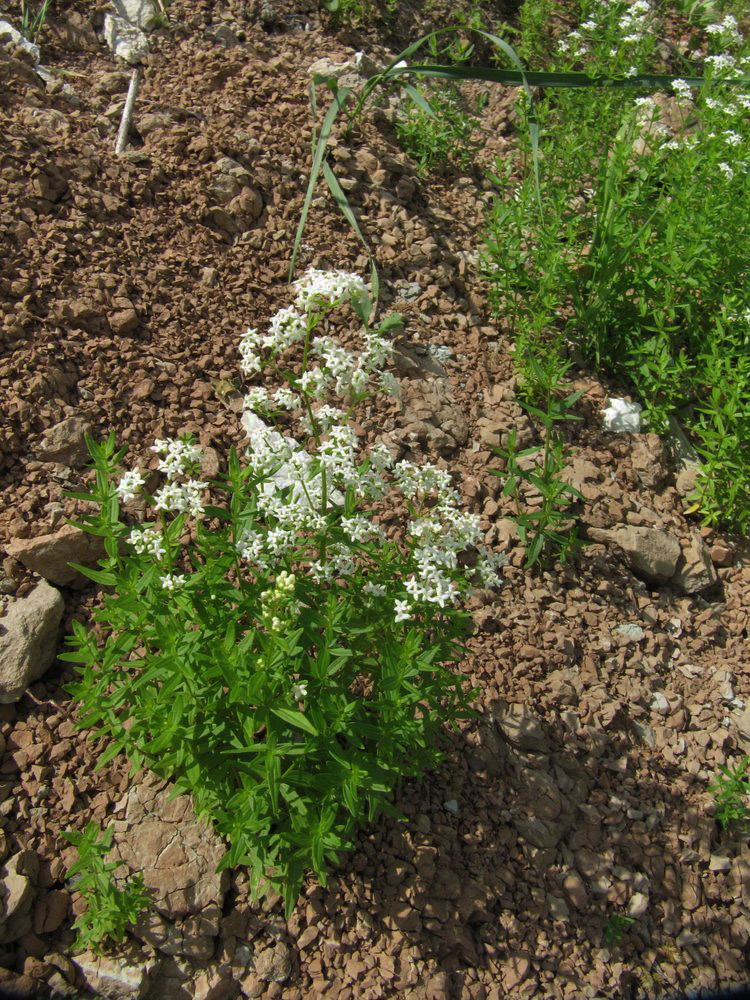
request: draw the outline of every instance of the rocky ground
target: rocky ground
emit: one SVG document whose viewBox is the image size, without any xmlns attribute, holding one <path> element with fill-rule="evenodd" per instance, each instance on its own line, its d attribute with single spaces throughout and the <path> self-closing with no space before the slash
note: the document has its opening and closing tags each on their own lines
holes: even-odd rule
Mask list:
<svg viewBox="0 0 750 1000">
<path fill-rule="evenodd" d="M 0 267 L 0 490 L 3 692 L 0 708 L 0 986 L 39 996 L 133 996 L 153 998 L 350 998 L 655 997 L 746 982 L 750 916 L 750 851 L 745 836 L 719 833 L 708 787 L 719 765 L 737 761 L 750 746 L 748 619 L 750 564 L 745 543 L 703 530 L 686 509 L 692 470 L 654 435 L 605 433 L 600 415 L 615 387 L 581 376 L 583 422 L 569 425 L 570 476 L 585 498 L 579 513 L 590 544 L 575 565 L 527 572 L 490 451 L 515 426 L 523 444 L 539 436 L 516 402 L 507 332 L 490 318 L 477 266 L 483 206 L 491 195 L 481 167 L 514 145 L 513 95 L 497 89 L 490 94 L 477 169 L 422 181 L 395 143 L 386 110 L 370 114 L 351 141 L 335 140 L 332 161 L 376 249 L 386 304 L 405 316 L 396 367 L 402 391 L 398 403 L 362 415 L 363 440 L 384 433 L 402 454 L 447 465 L 494 548 L 509 553 L 504 590 L 475 600 L 475 628 L 462 672 L 479 690 L 480 720 L 447 737 L 445 765 L 398 795 L 407 824 L 381 820 L 367 831 L 325 890 L 311 880 L 288 924 L 277 901 L 251 906 L 244 873 L 214 874 L 221 848 L 183 798 L 168 802 L 166 787 L 117 760 L 94 773 L 99 747 L 76 730 L 76 711 L 62 688 L 71 675 L 54 658 L 74 617 L 85 620 L 94 595 L 66 563 L 97 559 L 65 520 L 76 506 L 62 495 L 87 479 L 83 433 L 114 429 L 133 457 L 148 460 L 153 438 L 194 430 L 214 471 L 242 436 L 237 409 L 239 335 L 288 303 L 287 269 L 310 163 L 309 67 L 323 59 L 340 65 L 356 81 L 355 50 L 382 64 L 389 52 L 371 35 L 333 34 L 312 5 L 173 0 L 170 27 L 151 32 L 129 146 L 117 157 L 114 140 L 131 72 L 102 39 L 106 4 L 61 0 L 41 43 L 46 83 L 23 52 L 0 39 L 0 236 L 4 251 Z M 158 902 L 121 955 L 105 961 L 73 955 L 71 925 L 82 903 L 64 877 L 74 853 L 59 833 L 92 820 L 115 825 L 117 858 L 143 873 Z M 360 247 L 322 189 L 309 219 L 302 264 L 367 271 Z M 606 941 L 614 914 L 636 918 L 617 943 Z M 0 2 L 0 16 L 15 17 L 16 5 Z"/>
</svg>

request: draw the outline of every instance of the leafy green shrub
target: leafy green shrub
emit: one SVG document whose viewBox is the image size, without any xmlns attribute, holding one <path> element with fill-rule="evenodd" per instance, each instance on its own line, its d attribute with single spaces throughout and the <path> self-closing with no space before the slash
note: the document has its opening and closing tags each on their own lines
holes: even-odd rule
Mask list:
<svg viewBox="0 0 750 1000">
<path fill-rule="evenodd" d="M 455 87 L 445 86 L 427 91 L 423 88 L 417 90 L 417 94 L 423 99 L 418 103 L 413 97 L 410 104 L 396 121 L 396 136 L 404 151 L 416 162 L 419 175 L 423 177 L 452 163 L 466 170 L 473 161 L 475 145 L 471 137 L 477 120 L 463 109 L 459 92 Z"/>
<path fill-rule="evenodd" d="M 378 814 L 398 815 L 388 799 L 403 777 L 418 775 L 441 759 L 434 743 L 443 723 L 470 716 L 469 696 L 450 665 L 460 657 L 468 616 L 455 605 L 475 579 L 494 586 L 503 557 L 486 554 L 473 571 L 461 567 L 459 554 L 478 545 L 479 518 L 461 512 L 447 471 L 392 460 L 383 446 L 373 448 L 360 463 L 348 415 L 376 384 L 393 391 L 394 379 L 381 370 L 390 356 L 389 319 L 374 330 L 366 325 L 372 307 L 360 278 L 312 271 L 296 283 L 296 303 L 273 316 L 268 335 L 249 330 L 241 340 L 242 370 L 251 377 L 274 375 L 287 383 L 274 391 L 260 384 L 249 391 L 243 420 L 251 442 L 244 461 L 232 451 L 227 476 L 210 485 L 196 479 L 199 451 L 187 440 L 155 442 L 165 483 L 151 496 L 144 493 L 144 475 L 136 468 L 122 474 L 113 434 L 102 444 L 89 443 L 96 469 L 96 488 L 77 497 L 97 504 L 100 512 L 80 526 L 103 537 L 108 559 L 88 576 L 108 589 L 94 616 L 100 638 L 77 623 L 65 658 L 80 665 L 81 678 L 69 688 L 82 704 L 82 726 L 95 726 L 113 739 L 100 764 L 125 750 L 135 768 L 146 765 L 192 795 L 198 812 L 209 816 L 230 845 L 221 866 L 248 865 L 254 895 L 276 887 L 291 914 L 305 872 L 311 868 L 325 885 L 327 865 L 352 845 L 355 829 Z M 315 330 L 332 309 L 349 299 L 364 326 L 361 352 L 353 352 Z M 401 538 L 392 537 L 372 515 L 395 502 L 408 511 Z M 293 421 L 307 439 L 308 450 L 264 424 L 257 412 Z M 154 516 L 144 525 L 125 524 L 119 507 L 139 496 Z"/>
<path fill-rule="evenodd" d="M 493 449 L 505 462 L 504 470 L 489 469 L 490 474 L 505 478 L 502 494 L 512 496 L 517 504 L 515 520 L 521 541 L 526 547 L 526 568 L 554 555 L 562 563 L 578 552 L 582 544 L 577 535 L 576 519 L 572 516 L 571 505 L 583 498 L 580 492 L 563 478 L 569 455 L 564 439 L 556 427 L 557 423 L 581 419 L 570 412 L 583 393 L 581 389 L 559 399 L 559 393 L 566 366 L 557 367 L 554 356 L 551 364 L 544 366 L 533 356 L 527 361 L 534 377 L 534 387 L 542 395 L 544 409 L 522 400 L 523 408 L 541 423 L 543 430 L 543 444 L 518 451 L 516 444 L 516 430 L 511 430 L 506 448 Z M 525 483 L 541 496 L 541 506 L 532 510 L 524 510 L 520 482 Z M 529 467 L 528 459 L 536 460 Z"/>
<path fill-rule="evenodd" d="M 746 800 L 750 792 L 750 777 L 747 770 L 750 765 L 750 757 L 745 756 L 735 768 L 719 767 L 719 775 L 709 789 L 714 793 L 715 801 L 715 815 L 717 821 L 723 829 L 727 829 L 732 823 L 741 822 L 750 818 L 750 812 Z"/>
<path fill-rule="evenodd" d="M 77 918 L 73 928 L 77 931 L 77 946 L 83 949 L 90 948 L 99 952 L 108 945 L 115 945 L 123 941 L 127 927 L 135 923 L 140 913 L 150 905 L 150 898 L 141 875 L 133 876 L 119 887 L 114 880 L 113 873 L 119 865 L 105 860 L 111 849 L 114 827 L 109 827 L 100 838 L 101 831 L 96 823 L 91 821 L 83 832 L 69 831 L 61 835 L 77 848 L 78 859 L 67 871 L 67 878 L 72 879 L 75 890 L 81 893 L 87 905 L 86 911 Z"/>
<path fill-rule="evenodd" d="M 746 432 L 750 403 L 746 342 L 750 297 L 750 201 L 747 115 L 750 95 L 721 84 L 717 78 L 749 69 L 748 49 L 731 17 L 705 29 L 715 53 L 704 61 L 708 83 L 699 89 L 675 80 L 670 104 L 617 91 L 562 90 L 539 100 L 535 108 L 541 134 L 541 211 L 534 175 L 527 160 L 520 184 L 510 163 L 497 164 L 496 181 L 501 195 L 488 218 L 487 269 L 493 305 L 515 331 L 521 355 L 546 353 L 562 344 L 565 352 L 623 377 L 637 390 L 651 428 L 662 431 L 670 414 L 677 413 L 706 459 L 706 472 L 700 484 L 702 510 L 707 520 L 745 530 L 750 520 L 750 478 Z M 570 70 L 585 65 L 591 74 L 628 75 L 655 69 L 653 46 L 658 33 L 653 11 L 644 0 L 632 5 L 580 2 L 581 25 L 564 38 L 557 38 L 555 68 Z"/>
</svg>

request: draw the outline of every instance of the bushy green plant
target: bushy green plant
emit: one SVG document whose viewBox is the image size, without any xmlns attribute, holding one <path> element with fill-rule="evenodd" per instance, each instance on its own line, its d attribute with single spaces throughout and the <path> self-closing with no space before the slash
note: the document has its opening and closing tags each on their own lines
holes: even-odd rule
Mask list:
<svg viewBox="0 0 750 1000">
<path fill-rule="evenodd" d="M 356 828 L 382 811 L 396 817 L 390 798 L 399 781 L 439 762 L 436 741 L 442 725 L 470 715 L 469 695 L 451 666 L 461 655 L 467 616 L 457 603 L 472 585 L 469 575 L 486 586 L 497 584 L 502 557 L 486 553 L 475 570 L 463 569 L 458 556 L 479 543 L 479 518 L 461 512 L 447 472 L 426 464 L 394 463 L 384 447 L 373 447 L 361 461 L 348 414 L 376 384 L 393 392 L 395 379 L 383 369 L 390 356 L 389 319 L 373 330 L 366 325 L 372 306 L 362 281 L 349 274 L 311 271 L 296 284 L 296 302 L 273 317 L 267 335 L 249 329 L 240 342 L 243 372 L 267 382 L 248 391 L 243 421 L 251 442 L 244 458 L 230 453 L 228 475 L 209 485 L 196 478 L 199 452 L 189 440 L 158 440 L 154 447 L 165 482 L 152 496 L 144 492 L 145 475 L 137 468 L 123 473 L 113 437 L 90 447 L 97 471 L 92 493 L 78 496 L 100 507 L 81 527 L 103 537 L 107 555 L 102 569 L 87 574 L 107 589 L 95 616 L 100 638 L 77 623 L 66 659 L 79 664 L 80 680 L 69 688 L 82 704 L 82 724 L 112 737 L 100 764 L 125 750 L 135 768 L 146 765 L 192 795 L 198 812 L 209 816 L 230 845 L 222 867 L 247 865 L 256 896 L 271 886 L 283 893 L 289 914 L 308 868 L 325 884 L 326 870 L 352 843 Z M 349 299 L 364 326 L 359 352 L 316 330 L 333 309 Z M 372 514 L 396 502 L 409 511 L 393 538 Z M 307 450 L 267 425 L 258 414 L 291 420 L 307 441 Z M 137 498 L 152 512 L 146 524 L 124 521 L 120 505 Z M 271 392 L 270 378 L 286 383 Z"/>
<path fill-rule="evenodd" d="M 472 163 L 476 144 L 472 142 L 472 133 L 477 123 L 476 119 L 463 108 L 460 94 L 457 88 L 449 85 L 434 88 L 428 91 L 423 88 L 417 90 L 423 100 L 419 104 L 412 99 L 409 104 L 396 120 L 396 136 L 404 151 L 416 162 L 418 174 L 422 176 L 445 167 L 449 162 L 466 170 Z"/>
<path fill-rule="evenodd" d="M 69 831 L 61 835 L 77 849 L 77 860 L 67 871 L 67 878 L 72 881 L 73 888 L 83 896 L 87 908 L 76 920 L 74 928 L 77 932 L 77 946 L 82 949 L 90 948 L 97 952 L 122 942 L 128 927 L 133 925 L 142 911 L 148 907 L 151 901 L 140 874 L 133 876 L 119 886 L 112 875 L 118 866 L 115 862 L 107 862 L 106 858 L 111 849 L 114 828 L 110 827 L 103 833 L 95 822 L 91 820 L 83 832 Z"/>
<path fill-rule="evenodd" d="M 747 797 L 750 793 L 750 776 L 747 771 L 750 764 L 750 757 L 745 756 L 733 769 L 722 765 L 719 769 L 719 774 L 709 790 L 714 794 L 716 820 L 723 829 L 727 829 L 732 823 L 743 822 L 750 818 L 750 810 L 747 803 Z"/>
<path fill-rule="evenodd" d="M 542 397 L 541 407 L 522 400 L 521 404 L 528 413 L 541 423 L 543 436 L 543 444 L 518 451 L 515 428 L 510 432 L 507 447 L 493 449 L 504 461 L 504 470 L 489 469 L 491 474 L 505 479 L 502 493 L 514 497 L 516 505 L 515 521 L 521 542 L 526 546 L 526 567 L 530 568 L 539 561 L 554 556 L 562 563 L 578 552 L 582 544 L 578 537 L 576 520 L 571 511 L 571 505 L 583 498 L 580 492 L 563 478 L 570 452 L 557 426 L 561 422 L 581 419 L 570 411 L 582 394 L 581 389 L 560 398 L 561 384 L 567 369 L 553 358 L 546 365 L 532 355 L 526 363 L 534 378 L 534 391 Z M 541 496 L 541 505 L 532 510 L 525 509 L 521 483 L 525 483 Z"/>
<path fill-rule="evenodd" d="M 500 195 L 488 219 L 487 268 L 493 305 L 515 332 L 522 355 L 545 352 L 562 342 L 584 362 L 604 367 L 631 383 L 644 405 L 645 418 L 654 430 L 664 430 L 669 414 L 677 413 L 700 447 L 710 472 L 700 480 L 701 508 L 707 520 L 744 530 L 750 518 L 750 495 L 743 437 L 750 398 L 746 351 L 738 349 L 746 334 L 743 317 L 750 306 L 750 189 L 745 181 L 749 165 L 746 119 L 750 95 L 719 84 L 718 78 L 748 70 L 747 48 L 731 17 L 705 29 L 715 55 L 705 58 L 706 85 L 699 90 L 675 80 L 668 109 L 672 128 L 664 124 L 665 104 L 615 91 L 563 90 L 536 102 L 536 118 L 541 132 L 541 211 L 529 148 L 520 183 L 509 164 L 498 164 L 496 179 Z M 644 0 L 634 4 L 581 1 L 579 28 L 556 41 L 555 66 L 564 71 L 586 66 L 592 73 L 629 75 L 655 69 L 656 14 Z M 728 329 L 730 310 L 741 329 Z"/>
<path fill-rule="evenodd" d="M 623 935 L 636 922 L 633 917 L 623 914 L 613 914 L 608 919 L 604 927 L 602 937 L 602 942 L 605 947 L 612 947 L 617 946 L 621 943 Z"/>
</svg>

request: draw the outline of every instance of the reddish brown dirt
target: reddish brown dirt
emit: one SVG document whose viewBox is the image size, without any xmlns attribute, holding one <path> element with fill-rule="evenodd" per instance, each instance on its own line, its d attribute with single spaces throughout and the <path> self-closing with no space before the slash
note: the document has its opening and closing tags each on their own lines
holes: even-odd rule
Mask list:
<svg viewBox="0 0 750 1000">
<path fill-rule="evenodd" d="M 418 400 L 408 413 L 386 410 L 363 431 L 386 430 L 415 457 L 446 462 L 493 545 L 510 552 L 506 586 L 495 599 L 476 599 L 476 625 L 462 673 L 477 689 L 482 719 L 447 737 L 444 766 L 397 796 L 407 824 L 379 821 L 323 890 L 311 880 L 290 922 L 279 929 L 279 910 L 250 907 L 244 875 L 235 873 L 210 972 L 237 980 L 246 996 L 368 998 L 636 997 L 745 982 L 750 934 L 750 855 L 747 838 L 719 834 L 708 786 L 718 766 L 741 758 L 750 728 L 740 703 L 750 698 L 747 635 L 750 564 L 740 543 L 703 532 L 719 566 L 720 589 L 709 598 L 676 596 L 669 587 L 647 588 L 603 545 L 588 547 L 575 565 L 527 573 L 514 537 L 480 418 L 489 416 L 508 428 L 520 421 L 505 335 L 488 316 L 485 292 L 469 252 L 481 248 L 481 211 L 488 194 L 480 170 L 421 182 L 377 115 L 347 144 L 339 140 L 332 157 L 377 251 L 386 307 L 403 281 L 419 283 L 416 301 L 398 304 L 410 342 L 450 346 L 447 383 L 468 435 L 464 442 L 439 441 L 420 424 L 419 399 L 435 414 L 427 382 L 403 379 L 404 397 Z M 0 545 L 49 530 L 74 509 L 62 491 L 80 486 L 82 473 L 34 457 L 45 430 L 70 414 L 83 415 L 99 435 L 112 428 L 134 457 L 145 456 L 153 438 L 191 430 L 221 454 L 243 441 L 237 415 L 226 402 L 226 381 L 238 382 L 238 336 L 288 302 L 287 269 L 311 159 L 307 67 L 320 57 L 350 59 L 354 48 L 321 27 L 313 5 L 278 7 L 276 26 L 265 30 L 253 5 L 173 2 L 173 24 L 153 44 L 135 114 L 130 158 L 117 158 L 106 109 L 127 90 L 127 77 L 94 33 L 102 17 L 84 2 L 60 3 L 60 22 L 43 40 L 43 63 L 67 71 L 47 90 L 23 61 L 0 61 L 0 241 L 0 396 L 2 400 Z M 42 859 L 34 931 L 0 948 L 0 964 L 48 986 L 73 943 L 60 830 L 106 820 L 129 781 L 123 761 L 93 773 L 98 749 L 74 730 L 75 711 L 61 687 L 70 676 L 59 663 L 15 706 L 0 707 L 4 755 L 0 769 L 2 852 L 33 848 Z M 582 465 L 583 524 L 598 527 L 659 524 L 685 540 L 695 528 L 657 443 L 636 438 L 602 433 L 600 413 L 609 388 L 592 377 L 569 442 Z M 311 213 L 302 264 L 366 270 L 360 246 L 322 190 Z M 211 210 L 217 159 L 228 156 L 245 166 L 264 202 L 261 216 L 231 233 Z M 279 938 L 289 949 L 293 970 L 284 984 L 257 981 L 241 966 L 239 946 L 251 938 L 254 952 Z M 202 966 L 167 958 L 150 998 L 225 996 L 194 984 Z M 483 161 L 513 144 L 512 95 L 494 93 L 484 117 L 489 133 Z M 630 909 L 640 915 L 615 946 L 603 946 L 606 921 Z M 226 50 L 207 36 L 225 17 L 245 34 L 238 47 Z M 34 585 L 32 576 L 7 557 L 3 571 L 17 597 Z M 93 596 L 66 590 L 66 627 Z M 505 706 L 523 706 L 524 735 L 506 721 Z M 146 132 L 144 116 L 166 111 L 162 126 Z M 627 639 L 616 626 L 639 624 L 643 638 Z M 0 2 L 0 15 L 15 16 L 15 6 Z M 372 42 L 351 39 L 377 58 Z"/>
</svg>

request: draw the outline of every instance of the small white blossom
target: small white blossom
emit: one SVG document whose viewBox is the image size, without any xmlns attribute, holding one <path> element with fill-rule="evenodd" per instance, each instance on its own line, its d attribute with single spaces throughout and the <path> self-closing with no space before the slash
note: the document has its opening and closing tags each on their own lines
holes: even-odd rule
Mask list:
<svg viewBox="0 0 750 1000">
<path fill-rule="evenodd" d="M 309 313 L 316 311 L 323 307 L 329 307 L 341 302 L 348 301 L 354 294 L 362 294 L 366 292 L 365 283 L 358 275 L 340 270 L 326 271 L 310 268 L 302 277 L 292 284 L 297 292 L 295 305 Z"/>
<path fill-rule="evenodd" d="M 130 533 L 128 540 L 135 550 L 137 554 L 148 554 L 157 559 L 162 558 L 165 554 L 165 549 L 163 548 L 161 535 L 155 530 L 150 528 L 142 529 L 133 528 Z"/>
<path fill-rule="evenodd" d="M 167 574 L 160 577 L 162 588 L 166 590 L 172 591 L 183 586 L 185 582 L 185 576 L 178 574 Z"/>
<path fill-rule="evenodd" d="M 292 685 L 291 692 L 293 699 L 297 701 L 306 698 L 308 693 L 307 685 L 304 681 L 300 683 L 296 683 Z"/>
<path fill-rule="evenodd" d="M 169 480 L 173 480 L 176 476 L 186 473 L 200 461 L 200 449 L 196 446 L 177 439 L 157 439 L 151 450 L 161 457 L 158 466 L 158 470 L 166 475 Z"/>
<path fill-rule="evenodd" d="M 718 164 L 719 171 L 720 169 L 724 175 L 728 180 L 732 180 L 734 176 L 734 172 L 730 165 L 725 162 L 722 162 Z"/>
<path fill-rule="evenodd" d="M 363 591 L 372 596 L 381 597 L 385 596 L 386 591 L 384 585 L 372 583 L 368 581 L 363 586 Z"/>
<path fill-rule="evenodd" d="M 410 619 L 412 610 L 411 606 L 407 600 L 396 600 L 394 606 L 395 614 L 394 621 L 397 623 Z"/>
<path fill-rule="evenodd" d="M 692 89 L 686 81 L 682 79 L 675 79 L 671 85 L 673 90 L 677 96 L 683 99 L 692 99 Z"/>
<path fill-rule="evenodd" d="M 732 146 L 736 146 L 742 144 L 742 137 L 737 133 L 731 130 L 729 130 L 724 132 L 725 141 L 728 145 Z"/>
<path fill-rule="evenodd" d="M 127 503 L 134 498 L 137 492 L 145 481 L 143 477 L 138 470 L 133 470 L 124 474 L 119 483 L 117 489 L 118 494 L 124 503 Z"/>
</svg>

